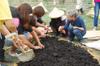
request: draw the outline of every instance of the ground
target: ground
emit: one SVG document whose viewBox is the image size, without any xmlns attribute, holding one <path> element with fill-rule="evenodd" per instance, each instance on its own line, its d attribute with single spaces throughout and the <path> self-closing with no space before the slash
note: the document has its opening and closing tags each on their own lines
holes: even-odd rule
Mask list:
<svg viewBox="0 0 100 66">
<path fill-rule="evenodd" d="M 97 60 L 88 52 L 86 48 L 78 43 L 77 44 L 69 43 L 66 41 L 58 41 L 58 39 L 53 37 L 47 37 L 44 39 L 42 39 L 42 43 L 45 44 L 46 48 L 42 50 L 35 50 L 36 56 L 36 57 L 32 59 L 34 60 L 24 63 L 19 63 L 18 66 L 100 66 Z"/>
<path fill-rule="evenodd" d="M 17 58 L 9 56 L 6 52 L 6 59 L 10 60 L 8 61 L 13 61 L 14 63 L 18 63 L 18 66 L 48 66 L 51 64 L 53 66 L 70 66 L 70 64 L 72 64 L 71 66 L 100 66 L 99 63 L 100 65 L 100 59 L 99 54 L 100 56 L 100 51 L 92 48 L 90 48 L 80 44 L 80 43 L 76 41 L 71 43 L 67 42 L 67 39 L 62 37 L 58 38 L 52 37 L 52 35 L 50 35 L 47 37 L 42 39 L 41 42 L 45 45 L 45 49 L 41 50 L 35 50 L 35 53 L 36 57 L 31 61 L 23 63 L 20 63 Z M 88 37 L 88 39 L 86 39 L 87 41 L 88 42 L 96 41 L 100 39 L 100 31 L 94 31 L 96 32 L 90 31 L 88 31 L 85 37 L 86 38 Z M 6 64 L 9 66 L 17 66 L 16 64 Z M 92 38 L 96 36 L 97 36 L 99 37 L 96 38 Z M 90 35 L 93 34 L 92 36 Z M 78 64 L 79 63 L 81 64 Z"/>
<path fill-rule="evenodd" d="M 66 41 L 58 41 L 58 39 L 50 37 L 45 38 L 47 39 L 42 39 L 43 44 L 47 45 L 46 46 L 46 48 L 42 50 L 35 50 L 36 56 L 33 60 L 25 63 L 18 63 L 18 66 L 100 66 L 99 64 L 100 60 L 99 54 L 100 56 L 100 51 L 93 49 L 85 47 L 86 48 L 81 48 L 84 46 L 77 46 L 77 44 L 80 44 L 75 42 L 75 44 L 69 43 Z M 91 30 L 93 27 L 92 28 L 93 22 L 93 18 L 86 15 L 89 10 L 90 10 L 91 4 L 92 3 L 88 2 L 90 4 L 86 4 L 84 16 L 83 14 L 82 17 L 84 19 L 87 29 L 87 30 Z M 71 9 L 75 7 L 75 4 L 71 3 L 67 3 L 69 4 L 60 4 L 55 6 L 63 10 L 67 10 Z M 17 1 L 19 0 L 9 0 L 10 4 L 11 5 L 16 6 L 16 4 L 19 4 L 23 2 L 22 0 L 18 3 Z M 49 25 L 50 19 L 48 16 L 48 12 L 43 18 L 43 19 L 45 22 L 45 23 Z M 52 4 L 46 3 L 44 1 L 45 5 L 49 11 L 50 12 L 53 8 L 54 6 Z M 7 56 L 7 59 L 11 60 L 13 59 L 13 61 L 16 61 L 16 58 L 11 58 L 13 57 Z M 16 64 L 14 65 L 15 64 L 10 65 L 12 64 L 6 64 L 9 66 L 16 66 Z M 37 4 L 34 2 L 30 2 L 30 3 L 33 7 L 33 3 Z M 32 1 L 30 0 L 24 0 L 27 1 Z M 89 41 L 92 39 L 87 40 Z M 94 39 L 93 40 L 94 42 Z"/>
</svg>

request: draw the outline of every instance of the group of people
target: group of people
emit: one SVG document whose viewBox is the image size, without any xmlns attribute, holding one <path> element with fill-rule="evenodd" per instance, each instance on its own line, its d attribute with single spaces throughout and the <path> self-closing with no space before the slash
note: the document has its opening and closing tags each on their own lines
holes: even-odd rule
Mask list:
<svg viewBox="0 0 100 66">
<path fill-rule="evenodd" d="M 79 42 L 83 42 L 83 37 L 86 33 L 86 27 L 84 21 L 79 14 L 79 12 L 80 10 L 82 14 L 83 13 L 83 9 L 81 8 L 77 11 L 76 9 L 70 10 L 65 13 L 64 11 L 59 9 L 55 7 L 49 14 L 50 19 L 51 17 L 50 25 L 48 26 L 43 22 L 42 18 L 48 11 L 43 5 L 42 3 L 39 4 L 33 7 L 32 7 L 27 3 L 23 3 L 21 4 L 17 7 L 9 6 L 8 2 L 6 1 L 8 0 L 2 0 L 5 2 L 1 3 L 0 4 L 0 15 L 1 13 L 0 18 L 0 61 L 3 62 L 4 60 L 4 48 L 3 50 L 4 44 L 10 45 L 8 46 L 11 46 L 11 51 L 10 49 L 9 53 L 11 56 L 15 56 L 16 52 L 16 48 L 17 50 L 21 45 L 25 45 L 30 48 L 33 49 L 42 49 L 46 47 L 40 42 L 41 37 L 42 38 L 45 38 L 47 32 L 51 31 L 56 36 L 67 36 L 69 41 L 74 41 L 75 37 L 76 37 Z M 17 38 L 14 36 L 10 38 L 6 38 L 6 36 L 8 36 L 12 34 L 15 33 L 19 36 Z M 33 41 L 35 41 L 34 45 L 33 42 Z M 95 19 L 98 17 L 94 17 Z M 96 24 L 95 26 L 97 26 Z"/>
<path fill-rule="evenodd" d="M 16 54 L 16 49 L 20 48 L 18 47 L 24 45 L 32 49 L 43 49 L 45 46 L 40 42 L 40 38 L 43 37 L 45 37 L 45 33 L 47 32 L 48 28 L 48 26 L 44 24 L 41 18 L 46 12 L 43 6 L 41 5 L 39 5 L 34 8 L 33 8 L 27 3 L 23 3 L 17 7 L 9 6 L 8 2 L 7 0 L 3 0 L 3 3 L 5 4 L 0 3 L 0 15 L 1 13 L 0 18 L 0 61 L 4 61 L 4 50 L 3 48 L 5 43 L 7 46 L 11 46 L 11 51 L 10 49 L 9 53 L 11 56 L 15 56 Z M 33 41 L 35 42 L 33 45 Z"/>
</svg>

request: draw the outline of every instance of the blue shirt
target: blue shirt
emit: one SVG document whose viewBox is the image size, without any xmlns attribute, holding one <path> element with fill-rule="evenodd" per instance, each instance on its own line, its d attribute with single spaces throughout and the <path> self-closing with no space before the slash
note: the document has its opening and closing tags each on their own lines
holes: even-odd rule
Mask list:
<svg viewBox="0 0 100 66">
<path fill-rule="evenodd" d="M 83 20 L 80 16 L 78 16 L 75 21 L 73 21 L 67 20 L 67 23 L 64 27 L 65 30 L 68 30 L 68 28 L 71 24 L 71 26 L 75 26 L 84 28 L 85 33 L 86 32 L 86 28 L 85 24 Z"/>
</svg>

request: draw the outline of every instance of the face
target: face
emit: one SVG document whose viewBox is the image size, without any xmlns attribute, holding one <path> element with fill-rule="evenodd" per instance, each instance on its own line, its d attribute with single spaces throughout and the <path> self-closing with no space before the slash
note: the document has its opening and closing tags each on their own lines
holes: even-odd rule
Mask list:
<svg viewBox="0 0 100 66">
<path fill-rule="evenodd" d="M 37 17 L 41 17 L 45 14 L 42 13 L 37 13 Z"/>
<path fill-rule="evenodd" d="M 68 20 L 73 21 L 75 21 L 77 19 L 73 16 L 67 16 Z"/>
</svg>

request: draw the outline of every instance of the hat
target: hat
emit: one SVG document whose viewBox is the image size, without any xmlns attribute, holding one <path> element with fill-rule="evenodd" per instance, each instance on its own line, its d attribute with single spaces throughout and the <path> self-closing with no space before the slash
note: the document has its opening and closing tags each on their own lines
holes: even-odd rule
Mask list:
<svg viewBox="0 0 100 66">
<path fill-rule="evenodd" d="M 37 5 L 32 7 L 32 9 L 34 9 L 39 6 L 43 7 L 43 8 L 45 12 L 49 12 L 48 11 L 45 6 L 44 6 L 42 2 L 41 2 Z"/>
<path fill-rule="evenodd" d="M 51 18 L 58 18 L 64 15 L 64 11 L 60 10 L 59 9 L 55 7 L 50 13 L 49 16 Z"/>
</svg>

